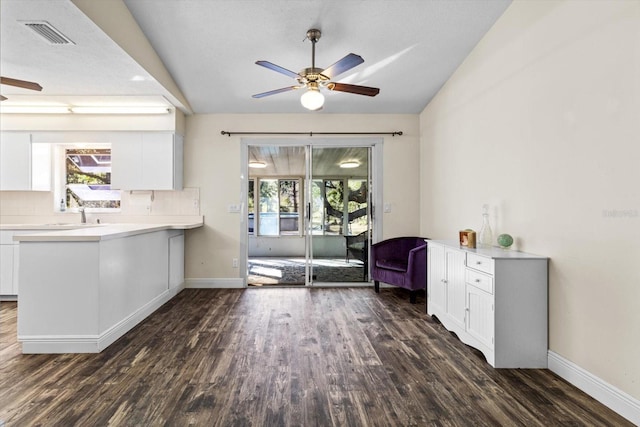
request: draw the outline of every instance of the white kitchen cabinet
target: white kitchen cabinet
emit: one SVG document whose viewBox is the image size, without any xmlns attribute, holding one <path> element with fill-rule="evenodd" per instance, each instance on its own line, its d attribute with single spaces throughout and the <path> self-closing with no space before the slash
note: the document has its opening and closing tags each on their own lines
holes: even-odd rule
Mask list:
<svg viewBox="0 0 640 427">
<path fill-rule="evenodd" d="M 31 137 L 30 133 L 3 132 L 0 135 L 0 190 L 30 190 L 31 180 Z"/>
<path fill-rule="evenodd" d="M 427 313 L 437 318 L 448 330 L 455 332 L 461 341 L 481 351 L 489 364 L 497 368 L 547 368 L 548 337 L 547 330 L 548 258 L 495 247 L 472 249 L 462 247 L 456 242 L 450 242 L 429 240 Z"/>
<path fill-rule="evenodd" d="M 7 191 L 51 191 L 51 149 L 50 144 L 32 143 L 30 133 L 18 132 L 1 132 L 0 137 L 0 190 Z"/>
<path fill-rule="evenodd" d="M 130 133 L 114 134 L 111 141 L 112 169 L 112 188 L 124 190 L 177 190 L 182 189 L 183 161 L 183 140 L 181 135 L 170 133 Z"/>
<path fill-rule="evenodd" d="M 16 299 L 18 292 L 18 282 L 17 278 L 18 270 L 18 244 L 12 240 L 15 232 L 4 230 L 0 232 L 0 299 Z"/>
<path fill-rule="evenodd" d="M 31 145 L 31 191 L 51 191 L 52 173 L 52 144 L 46 143 L 37 143 L 33 142 Z"/>
<path fill-rule="evenodd" d="M 13 279 L 14 275 L 14 261 L 15 257 L 13 245 L 0 245 L 0 295 L 4 296 L 11 295 L 15 295 Z"/>
<path fill-rule="evenodd" d="M 169 264 L 179 267 L 180 239 L 184 232 L 167 226 L 150 226 L 130 224 L 122 224 L 103 227 L 88 227 L 80 234 L 70 231 L 33 233 L 20 238 L 20 288 L 18 319 L 18 341 L 22 343 L 22 353 L 54 353 L 99 352 L 119 338 L 179 292 L 182 286 L 170 287 L 169 274 L 179 275 Z M 170 253 L 172 245 L 175 252 Z"/>
</svg>

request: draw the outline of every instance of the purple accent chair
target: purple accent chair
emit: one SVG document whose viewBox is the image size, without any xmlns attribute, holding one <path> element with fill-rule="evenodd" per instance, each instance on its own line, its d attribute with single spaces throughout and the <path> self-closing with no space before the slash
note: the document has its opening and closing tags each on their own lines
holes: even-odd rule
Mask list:
<svg viewBox="0 0 640 427">
<path fill-rule="evenodd" d="M 408 289 L 410 293 L 410 302 L 415 304 L 418 291 L 426 288 L 427 246 L 424 237 L 396 237 L 373 244 L 371 248 L 371 277 L 374 281 L 375 292 L 379 294 L 379 282 L 382 282 Z"/>
</svg>

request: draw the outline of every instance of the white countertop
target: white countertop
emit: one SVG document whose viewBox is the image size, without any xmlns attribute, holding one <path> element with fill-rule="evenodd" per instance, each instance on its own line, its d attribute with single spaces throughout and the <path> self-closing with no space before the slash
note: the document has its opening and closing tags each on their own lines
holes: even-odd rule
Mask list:
<svg viewBox="0 0 640 427">
<path fill-rule="evenodd" d="M 49 242 L 58 241 L 62 242 L 81 241 L 99 241 L 125 237 L 158 231 L 173 229 L 184 230 L 197 228 L 202 226 L 204 222 L 180 222 L 178 223 L 152 224 L 132 223 L 112 224 L 4 224 L 0 226 L 2 230 L 29 230 L 28 234 L 20 235 L 22 234 L 14 235 L 13 240 L 21 242 Z"/>
<path fill-rule="evenodd" d="M 85 224 L 79 223 L 48 223 L 38 224 L 21 223 L 17 224 L 0 224 L 0 230 L 28 230 L 43 231 L 64 230 L 68 230 L 91 227 L 98 227 L 106 225 L 114 225 L 112 224 L 98 224 L 94 223 L 90 224 L 86 223 Z"/>
<path fill-rule="evenodd" d="M 483 256 L 489 257 L 495 259 L 547 259 L 547 257 L 526 253 L 511 249 L 504 249 L 498 246 L 486 247 L 470 248 L 460 245 L 458 241 L 450 240 L 426 240 L 427 244 L 430 242 L 438 243 L 447 246 L 456 248 L 470 253 L 474 253 Z"/>
</svg>

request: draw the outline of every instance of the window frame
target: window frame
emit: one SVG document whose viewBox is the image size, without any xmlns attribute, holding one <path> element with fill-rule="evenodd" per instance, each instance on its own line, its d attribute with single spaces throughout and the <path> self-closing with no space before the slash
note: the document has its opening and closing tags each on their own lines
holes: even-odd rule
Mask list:
<svg viewBox="0 0 640 427">
<path fill-rule="evenodd" d="M 53 167 L 54 181 L 53 186 L 54 200 L 53 198 L 55 212 L 61 212 L 60 200 L 65 200 L 65 210 L 69 212 L 78 212 L 80 208 L 66 206 L 66 198 L 67 184 L 66 180 L 67 172 L 66 163 L 67 151 L 75 149 L 107 149 L 112 150 L 112 143 L 54 143 L 54 158 Z M 84 212 L 91 213 L 116 213 L 121 212 L 122 206 L 122 198 L 120 198 L 120 207 L 115 208 L 99 207 L 86 207 Z M 118 191 L 122 197 L 122 191 L 114 189 L 113 191 Z"/>
<path fill-rule="evenodd" d="M 258 176 L 247 179 L 247 200 L 249 200 L 249 191 L 251 186 L 253 186 L 253 213 L 247 208 L 247 231 L 250 236 L 270 238 L 268 237 L 299 237 L 304 236 L 304 222 L 299 220 L 304 216 L 304 181 L 302 177 L 295 176 L 287 177 L 265 177 Z M 277 234 L 262 234 L 260 230 L 261 226 L 260 213 L 260 186 L 262 181 L 277 181 L 277 210 L 274 212 L 278 231 Z M 298 230 L 296 231 L 283 233 L 281 229 L 281 214 L 280 209 L 282 205 L 281 194 L 281 181 L 293 181 L 297 182 L 298 190 Z"/>
</svg>

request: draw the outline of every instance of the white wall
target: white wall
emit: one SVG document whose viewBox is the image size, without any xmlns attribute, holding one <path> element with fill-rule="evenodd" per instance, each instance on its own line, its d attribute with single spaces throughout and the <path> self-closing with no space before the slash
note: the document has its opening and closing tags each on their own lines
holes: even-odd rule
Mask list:
<svg viewBox="0 0 640 427">
<path fill-rule="evenodd" d="M 198 114 L 186 118 L 184 186 L 200 188 L 201 212 L 205 219 L 205 226 L 188 232 L 186 236 L 186 277 L 193 279 L 224 278 L 240 278 L 239 270 L 232 268 L 232 259 L 240 256 L 240 217 L 238 213 L 227 213 L 228 204 L 240 204 L 240 146 L 241 136 L 223 136 L 220 131 L 291 132 L 382 132 L 403 131 L 403 136 L 385 137 L 383 144 L 383 164 L 384 172 L 383 187 L 385 202 L 393 206 L 392 212 L 383 214 L 383 237 L 418 234 L 420 221 L 419 204 L 419 140 L 417 115 L 332 115 L 308 113 L 297 115 L 270 115 L 266 114 L 242 115 Z"/>
<path fill-rule="evenodd" d="M 640 2 L 636 1 L 515 1 L 421 114 L 422 202 L 422 230 L 435 237 L 456 239 L 458 230 L 469 227 L 480 230 L 482 203 L 490 203 L 495 235 L 506 231 L 515 237 L 519 250 L 550 256 L 549 308 L 550 350 L 635 398 L 640 398 L 640 252 L 640 24 Z"/>
</svg>

